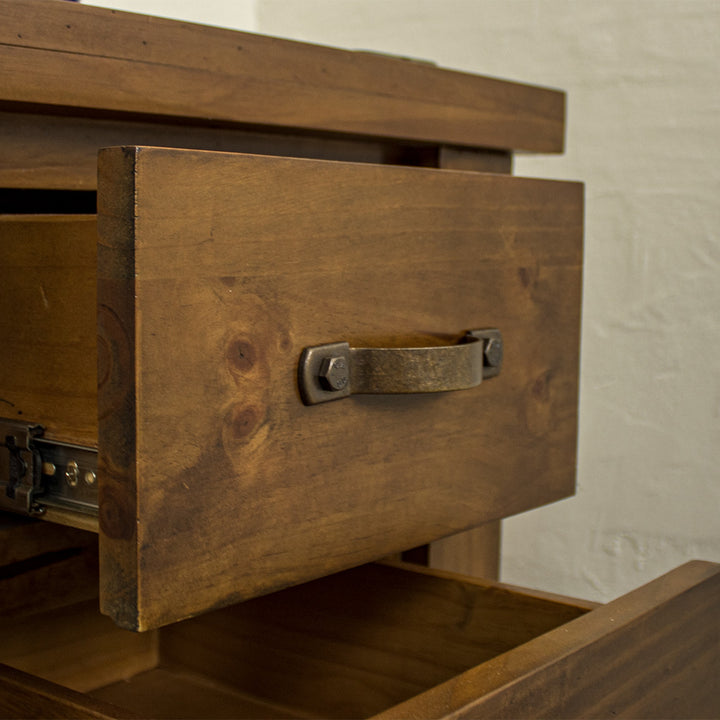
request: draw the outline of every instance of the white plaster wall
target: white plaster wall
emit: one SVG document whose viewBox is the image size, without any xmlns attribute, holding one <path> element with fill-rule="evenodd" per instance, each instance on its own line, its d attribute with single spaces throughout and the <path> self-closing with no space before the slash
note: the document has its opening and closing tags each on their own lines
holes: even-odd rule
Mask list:
<svg viewBox="0 0 720 720">
<path fill-rule="evenodd" d="M 224 19 L 241 5 L 235 0 L 206 0 L 195 8 L 207 22 L 348 48 L 372 49 L 434 60 L 444 66 L 565 89 L 568 93 L 567 153 L 560 157 L 519 157 L 516 174 L 583 180 L 586 184 L 586 248 L 578 496 L 504 522 L 502 578 L 506 581 L 599 600 L 608 600 L 693 557 L 720 561 L 720 4 L 715 0 L 261 0 L 243 2 L 244 19 Z M 135 9 L 149 12 L 163 4 L 169 14 L 183 3 L 147 0 Z"/>
<path fill-rule="evenodd" d="M 82 4 L 116 9 L 130 12 L 163 17 L 197 23 L 253 32 L 256 28 L 256 0 L 81 0 Z"/>
</svg>

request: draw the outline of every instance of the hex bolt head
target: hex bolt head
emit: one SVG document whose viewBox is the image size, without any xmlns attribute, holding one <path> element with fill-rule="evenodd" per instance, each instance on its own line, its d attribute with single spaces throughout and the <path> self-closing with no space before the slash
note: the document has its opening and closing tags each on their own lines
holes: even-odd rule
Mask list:
<svg viewBox="0 0 720 720">
<path fill-rule="evenodd" d="M 501 365 L 503 357 L 503 349 L 502 340 L 498 338 L 490 338 L 485 342 L 483 351 L 484 355 L 485 365 L 490 367 L 497 368 Z"/>
<path fill-rule="evenodd" d="M 333 392 L 344 390 L 347 386 L 349 382 L 349 373 L 347 360 L 343 357 L 327 357 L 323 359 L 319 372 L 319 379 L 324 389 Z"/>
</svg>

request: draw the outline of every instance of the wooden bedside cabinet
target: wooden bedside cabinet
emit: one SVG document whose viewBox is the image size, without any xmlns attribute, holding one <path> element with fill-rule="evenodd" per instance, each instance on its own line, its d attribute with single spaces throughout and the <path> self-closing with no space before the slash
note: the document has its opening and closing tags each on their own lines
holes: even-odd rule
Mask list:
<svg viewBox="0 0 720 720">
<path fill-rule="evenodd" d="M 99 532 L 100 607 L 126 628 L 147 629 L 384 557 L 570 495 L 574 488 L 582 248 L 582 185 L 509 176 L 512 150 L 562 151 L 565 100 L 561 92 L 468 75 L 396 58 L 337 50 L 93 8 L 37 0 L 2 4 L 4 162 L 0 172 L 8 213 L 2 217 L 3 346 L 1 377 L 8 472 L 0 506 Z M 331 388 L 322 365 L 337 360 L 346 366 L 341 388 Z M 78 214 L 98 190 L 97 214 Z"/>
<path fill-rule="evenodd" d="M 5 713 L 116 717 L 132 711 L 147 716 L 409 716 L 487 713 L 641 712 L 660 707 L 717 667 L 717 650 L 707 646 L 699 672 L 638 701 L 643 683 L 657 683 L 677 657 L 678 625 L 629 653 L 638 631 L 687 617 L 682 636 L 699 643 L 717 592 L 714 566 L 693 564 L 605 608 L 404 565 L 357 567 L 569 495 L 574 491 L 582 253 L 582 185 L 510 176 L 512 151 L 561 152 L 565 97 L 556 91 L 478 77 L 396 58 L 344 51 L 46 0 L 0 3 L 0 119 L 2 210 L 0 219 L 2 458 L 3 543 L 2 707 Z M 641 672 L 587 670 L 604 652 L 649 666 Z M 622 693 L 598 699 L 592 687 L 621 682 Z M 693 708 L 702 713 L 713 699 L 701 694 Z M 547 668 L 575 678 L 564 686 Z"/>
</svg>

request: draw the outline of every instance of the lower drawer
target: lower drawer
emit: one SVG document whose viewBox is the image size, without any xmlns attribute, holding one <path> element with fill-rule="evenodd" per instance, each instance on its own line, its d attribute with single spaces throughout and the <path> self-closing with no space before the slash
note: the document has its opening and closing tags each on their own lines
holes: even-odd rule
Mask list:
<svg viewBox="0 0 720 720">
<path fill-rule="evenodd" d="M 717 678 L 720 673 L 720 566 L 694 561 L 605 606 L 405 566 L 369 565 L 147 633 L 139 635 L 118 629 L 88 602 L 0 624 L 0 714 L 4 717 L 84 717 L 323 718 L 558 717 L 717 717 L 720 710 Z"/>
</svg>

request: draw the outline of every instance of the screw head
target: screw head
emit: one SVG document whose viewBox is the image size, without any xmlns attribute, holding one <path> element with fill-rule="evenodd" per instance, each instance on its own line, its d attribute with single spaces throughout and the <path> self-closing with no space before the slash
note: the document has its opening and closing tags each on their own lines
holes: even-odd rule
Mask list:
<svg viewBox="0 0 720 720">
<path fill-rule="evenodd" d="M 344 390 L 347 386 L 349 382 L 349 373 L 347 360 L 343 357 L 325 357 L 319 369 L 319 378 L 321 383 L 325 389 L 334 392 Z"/>
<path fill-rule="evenodd" d="M 495 368 L 500 367 L 503 357 L 503 349 L 502 340 L 498 338 L 490 338 L 485 342 L 483 351 L 486 365 Z"/>
<path fill-rule="evenodd" d="M 65 479 L 67 483 L 70 487 L 76 487 L 79 481 L 80 473 L 78 464 L 74 460 L 70 460 L 67 464 L 65 472 Z"/>
</svg>

